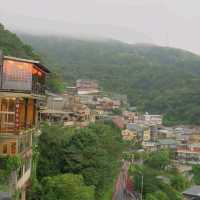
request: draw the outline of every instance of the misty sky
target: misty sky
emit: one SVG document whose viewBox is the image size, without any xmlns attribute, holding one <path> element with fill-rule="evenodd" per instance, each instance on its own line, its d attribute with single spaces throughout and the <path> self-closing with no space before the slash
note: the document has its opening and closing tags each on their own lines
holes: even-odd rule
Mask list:
<svg viewBox="0 0 200 200">
<path fill-rule="evenodd" d="M 127 42 L 132 43 L 139 42 L 137 43 L 145 42 L 154 43 L 159 45 L 170 46 L 186 49 L 200 54 L 200 44 L 199 40 L 200 36 L 200 28 L 199 24 L 200 20 L 200 0 L 1 0 L 0 9 L 0 20 L 9 30 L 28 31 L 33 33 L 52 34 L 64 34 L 93 37 L 107 37 L 121 40 Z"/>
</svg>

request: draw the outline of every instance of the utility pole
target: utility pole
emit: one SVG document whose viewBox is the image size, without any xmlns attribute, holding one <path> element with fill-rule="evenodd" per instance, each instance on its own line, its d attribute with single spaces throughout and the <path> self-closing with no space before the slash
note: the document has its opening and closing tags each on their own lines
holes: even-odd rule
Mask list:
<svg viewBox="0 0 200 200">
<path fill-rule="evenodd" d="M 141 183 L 141 200 L 143 200 L 143 180 L 144 178 L 142 174 L 141 176 L 141 180 L 142 178 Z"/>
</svg>

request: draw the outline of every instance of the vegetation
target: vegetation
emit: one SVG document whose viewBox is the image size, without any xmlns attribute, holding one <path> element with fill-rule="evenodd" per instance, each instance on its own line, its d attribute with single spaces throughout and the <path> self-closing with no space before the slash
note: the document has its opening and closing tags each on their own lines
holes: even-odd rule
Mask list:
<svg viewBox="0 0 200 200">
<path fill-rule="evenodd" d="M 64 175 L 60 175 L 51 177 L 47 177 L 43 179 L 42 183 L 43 187 L 42 194 L 42 200 L 53 200 L 57 199 L 64 200 L 68 199 L 79 200 L 94 200 L 94 188 L 90 186 L 91 187 L 86 186 L 84 183 L 83 178 L 81 175 L 67 174 L 62 174 Z"/>
<path fill-rule="evenodd" d="M 140 194 L 142 190 L 143 191 L 144 199 L 147 200 L 182 200 L 182 191 L 189 187 L 190 183 L 188 179 L 170 166 L 170 155 L 171 154 L 166 151 L 159 151 L 161 152 L 156 152 L 148 154 L 148 156 L 145 156 L 144 164 L 142 165 L 135 165 L 131 167 L 130 172 L 133 178 L 135 188 Z M 142 178 L 143 180 L 143 186 L 142 183 Z"/>
<path fill-rule="evenodd" d="M 7 191 L 8 189 L 9 182 L 9 178 L 11 174 L 12 171 L 18 170 L 21 164 L 21 158 L 18 156 L 2 156 L 4 157 L 0 157 L 0 191 Z"/>
<path fill-rule="evenodd" d="M 192 168 L 193 180 L 196 185 L 200 185 L 200 165 L 196 165 L 192 166 Z"/>
<path fill-rule="evenodd" d="M 39 56 L 34 53 L 31 47 L 32 46 L 26 45 L 18 38 L 16 34 L 9 32 L 11 31 L 6 30 L 2 24 L 0 24 L 0 48 L 6 56 L 7 55 L 17 57 L 25 58 L 30 59 L 39 59 Z"/>
<path fill-rule="evenodd" d="M 166 124 L 170 125 L 177 124 L 200 124 L 200 104 L 199 99 L 200 89 L 199 87 L 200 81 L 199 77 L 200 73 L 200 57 L 186 51 L 171 48 L 148 45 L 131 45 L 112 40 L 102 41 L 86 41 L 79 39 L 74 39 L 51 36 L 43 36 L 21 35 L 22 39 L 33 46 L 42 56 L 47 64 L 54 65 L 56 69 L 62 72 L 63 78 L 71 85 L 76 79 L 83 78 L 97 79 L 103 87 L 104 90 L 123 94 L 127 94 L 131 105 L 136 106 L 139 111 L 165 114 L 164 120 Z"/>
<path fill-rule="evenodd" d="M 152 168 L 152 169 L 163 170 L 170 164 L 170 155 L 168 151 L 158 151 L 160 152 L 155 152 L 151 153 L 149 157 L 145 160 L 146 164 Z"/>
<path fill-rule="evenodd" d="M 19 37 L 15 34 L 5 29 L 3 25 L 1 23 L 0 26 L 0 50 L 2 50 L 4 55 L 22 58 L 29 59 L 39 60 L 41 61 L 42 60 L 40 56 L 33 51 L 32 47 L 28 45 L 23 43 Z M 57 70 L 53 70 L 51 75 L 48 77 L 47 82 L 48 88 L 49 88 L 53 91 L 59 92 L 63 92 L 64 88 L 64 84 L 59 71 Z"/>
<path fill-rule="evenodd" d="M 56 71 L 53 71 L 49 76 L 47 80 L 47 84 L 49 89 L 54 92 L 61 93 L 65 90 L 66 87 L 62 76 L 61 77 L 61 73 Z"/>
<path fill-rule="evenodd" d="M 45 196 L 44 199 L 55 199 L 55 196 L 52 196 L 50 191 L 57 191 L 61 190 L 67 192 L 64 195 L 72 195 L 55 183 L 56 182 L 61 179 L 64 185 L 72 184 L 72 193 L 81 193 L 82 189 L 86 188 L 86 193 L 92 194 L 92 187 L 95 193 L 95 199 L 100 199 L 107 191 L 109 189 L 118 170 L 119 165 L 118 161 L 121 157 L 124 146 L 120 134 L 120 130 L 111 124 L 99 124 L 93 124 L 86 128 L 85 129 L 65 128 L 57 126 L 49 126 L 45 125 L 43 128 L 42 135 L 40 136 L 38 145 L 39 151 L 39 157 L 37 169 L 37 177 L 40 182 L 36 182 L 29 194 L 29 199 L 38 199 L 43 195 L 42 192 L 44 190 L 49 193 L 50 196 Z M 76 185 L 78 180 L 80 181 L 80 188 L 73 188 L 73 184 Z M 72 175 L 80 175 L 75 177 Z M 63 195 L 63 199 L 67 198 Z M 87 199 L 91 199 L 89 195 Z M 50 186 L 49 191 L 47 186 Z M 78 192 L 75 190 L 81 190 Z"/>
</svg>

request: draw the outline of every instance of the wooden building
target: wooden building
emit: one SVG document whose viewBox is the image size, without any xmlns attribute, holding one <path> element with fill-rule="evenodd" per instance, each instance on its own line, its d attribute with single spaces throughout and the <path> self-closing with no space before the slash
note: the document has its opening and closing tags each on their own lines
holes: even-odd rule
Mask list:
<svg viewBox="0 0 200 200">
<path fill-rule="evenodd" d="M 16 169 L 16 171 L 12 172 L 12 183 L 10 184 L 13 188 L 9 191 L 13 191 L 17 190 L 21 192 L 21 200 L 26 198 L 25 192 L 31 173 L 32 151 L 32 139 L 33 135 L 37 130 L 38 118 L 38 114 L 40 107 L 40 102 L 44 101 L 45 97 L 45 78 L 47 73 L 50 71 L 45 67 L 38 61 L 29 60 L 10 57 L 5 56 L 1 55 L 0 64 L 0 157 L 1 160 L 5 157 L 12 157 L 16 156 L 20 157 L 21 161 L 20 169 Z"/>
</svg>

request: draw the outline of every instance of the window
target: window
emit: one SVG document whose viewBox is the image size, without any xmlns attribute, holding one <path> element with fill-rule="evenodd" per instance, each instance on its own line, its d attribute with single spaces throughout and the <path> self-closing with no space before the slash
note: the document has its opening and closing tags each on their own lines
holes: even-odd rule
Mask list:
<svg viewBox="0 0 200 200">
<path fill-rule="evenodd" d="M 6 89 L 26 90 L 31 90 L 32 82 L 32 64 L 30 63 L 21 62 L 17 61 L 9 60 L 4 60 L 3 67 L 3 88 Z"/>
<path fill-rule="evenodd" d="M 7 144 L 3 144 L 3 154 L 7 154 L 8 153 L 8 149 Z"/>
<path fill-rule="evenodd" d="M 0 132 L 10 132 L 11 129 L 12 131 L 15 126 L 15 98 L 0 98 Z"/>
<path fill-rule="evenodd" d="M 11 142 L 11 154 L 16 154 L 16 142 Z"/>
</svg>

